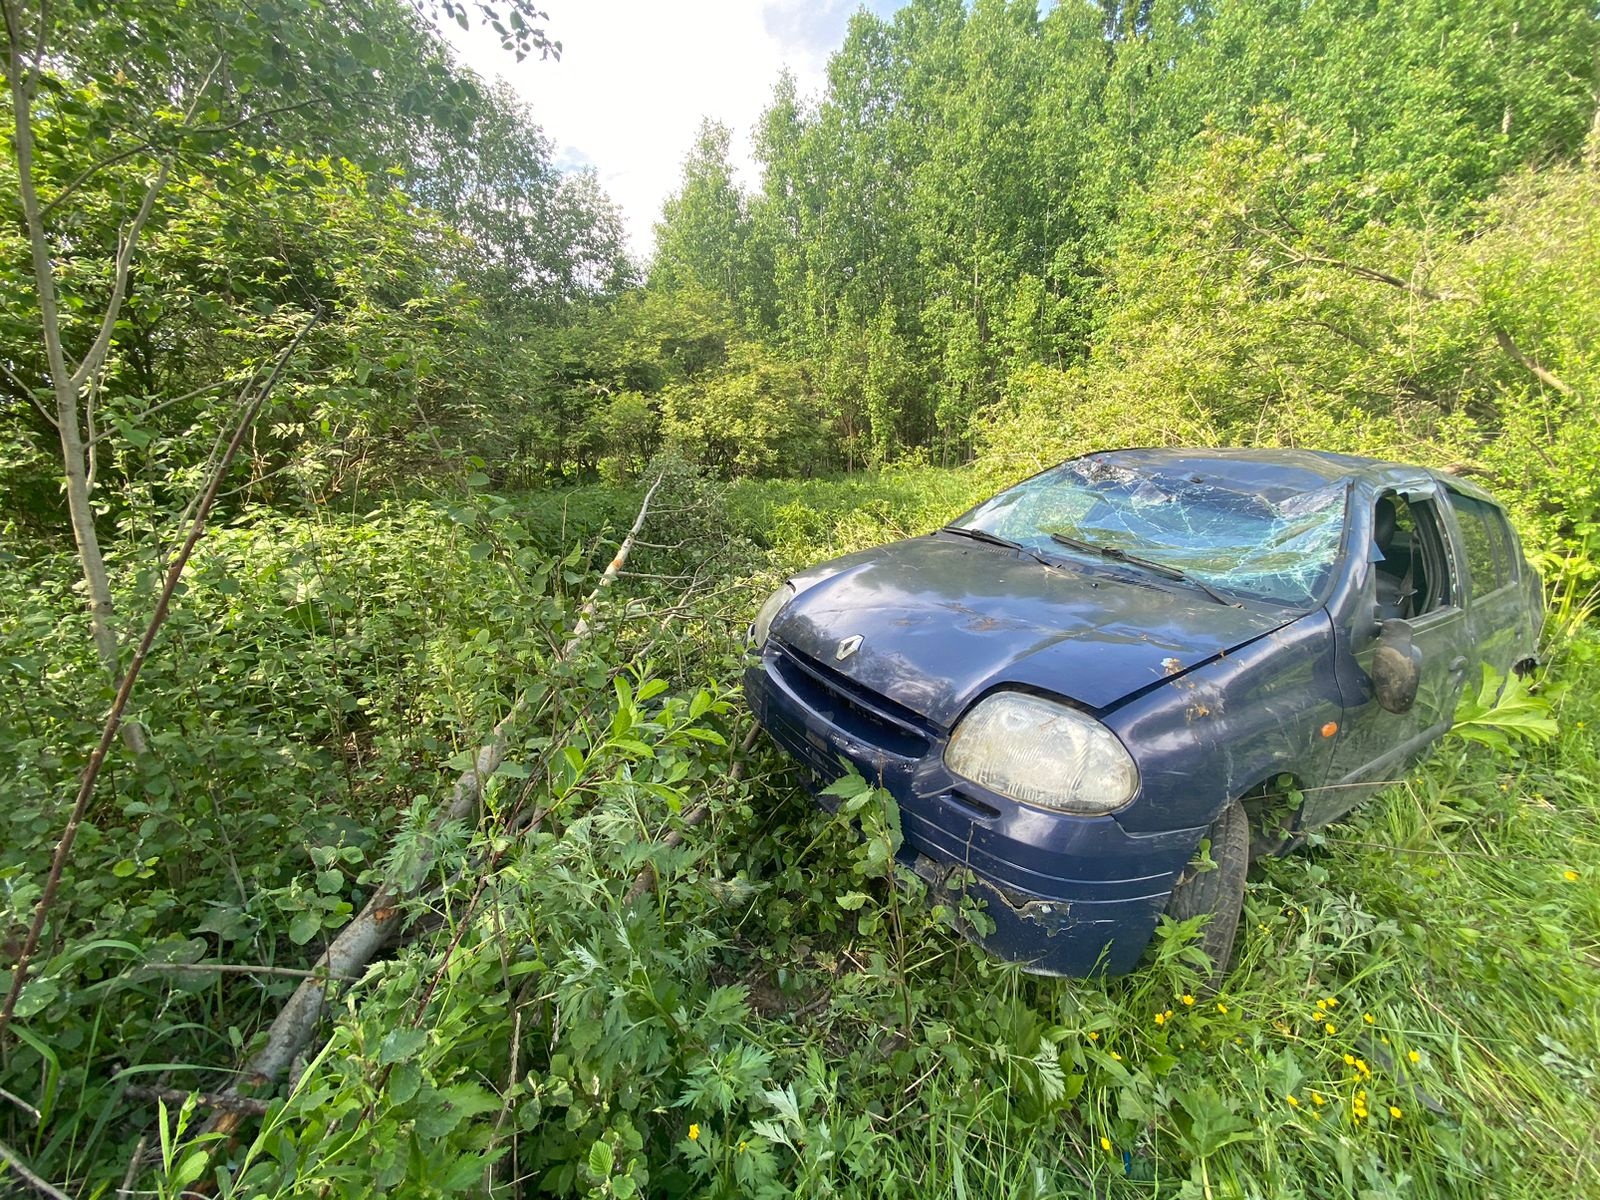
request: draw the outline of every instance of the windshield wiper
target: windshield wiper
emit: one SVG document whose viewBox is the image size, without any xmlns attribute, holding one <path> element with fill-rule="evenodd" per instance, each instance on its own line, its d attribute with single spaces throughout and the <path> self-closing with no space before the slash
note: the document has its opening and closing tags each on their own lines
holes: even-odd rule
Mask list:
<svg viewBox="0 0 1600 1200">
<path fill-rule="evenodd" d="M 1050 536 L 1053 541 L 1083 552 L 1097 554 L 1110 560 L 1142 568 L 1170 579 L 1188 583 L 1196 587 L 1218 603 L 1231 607 L 1242 608 L 1242 604 L 1228 599 L 1200 579 L 1174 566 L 1132 555 L 1116 546 L 1095 544 L 1058 532 L 1052 532 Z"/>
<path fill-rule="evenodd" d="M 1019 543 L 976 527 L 961 527 L 947 525 L 940 528 L 939 532 L 961 536 L 992 545 L 1019 552 L 1047 567 L 1059 569 L 1060 564 Z"/>
</svg>

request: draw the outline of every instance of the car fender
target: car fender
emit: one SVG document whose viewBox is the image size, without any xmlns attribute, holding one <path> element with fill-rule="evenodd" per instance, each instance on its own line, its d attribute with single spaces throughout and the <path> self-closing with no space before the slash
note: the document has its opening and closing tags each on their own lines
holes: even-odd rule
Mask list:
<svg viewBox="0 0 1600 1200">
<path fill-rule="evenodd" d="M 1104 714 L 1102 718 L 1134 756 L 1141 778 L 1140 797 L 1116 818 L 1132 833 L 1208 828 L 1225 805 L 1279 774 L 1291 774 L 1308 787 L 1323 783 L 1344 711 L 1334 671 L 1335 638 L 1327 610 L 1319 608 L 1254 641 Z"/>
</svg>

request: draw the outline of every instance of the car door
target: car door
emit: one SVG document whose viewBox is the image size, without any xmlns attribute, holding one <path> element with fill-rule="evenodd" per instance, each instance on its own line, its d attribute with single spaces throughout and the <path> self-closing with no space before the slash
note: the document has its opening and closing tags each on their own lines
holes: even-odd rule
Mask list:
<svg viewBox="0 0 1600 1200">
<path fill-rule="evenodd" d="M 1357 669 L 1340 672 L 1345 709 L 1326 785 L 1308 792 L 1299 824 L 1310 829 L 1334 819 L 1388 783 L 1399 779 L 1410 764 L 1448 729 L 1474 659 L 1468 615 L 1463 605 L 1461 554 L 1438 487 L 1430 482 L 1390 489 L 1376 498 L 1379 505 L 1387 499 L 1400 513 L 1391 546 L 1381 550 L 1370 538 L 1377 523 L 1370 519 L 1363 526 L 1369 535 L 1371 566 L 1340 613 L 1333 613 L 1341 653 L 1353 656 Z M 1416 699 L 1407 711 L 1395 714 L 1380 707 L 1372 689 L 1370 675 L 1382 617 L 1398 618 L 1410 626 L 1412 644 L 1420 651 L 1420 676 Z M 1380 597 L 1392 606 L 1400 596 L 1399 609 L 1380 607 Z"/>
<path fill-rule="evenodd" d="M 1476 686 L 1484 664 L 1502 677 L 1529 652 L 1534 637 L 1521 574 L 1521 553 L 1505 517 L 1496 505 L 1447 486 L 1444 492 L 1455 520 L 1465 571 L 1466 602 L 1473 644 L 1470 686 Z"/>
</svg>

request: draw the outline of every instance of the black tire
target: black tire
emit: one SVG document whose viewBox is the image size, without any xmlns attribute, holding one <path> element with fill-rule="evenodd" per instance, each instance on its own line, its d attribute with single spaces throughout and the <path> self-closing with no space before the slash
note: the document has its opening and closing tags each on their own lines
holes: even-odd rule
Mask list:
<svg viewBox="0 0 1600 1200">
<path fill-rule="evenodd" d="M 1211 858 L 1216 864 L 1215 869 L 1200 871 L 1192 866 L 1186 867 L 1170 897 L 1165 913 L 1178 922 L 1208 913 L 1211 918 L 1203 927 L 1198 945 L 1213 962 L 1213 971 L 1208 983 L 1213 986 L 1219 983 L 1229 967 L 1242 908 L 1246 879 L 1250 861 L 1250 822 L 1240 801 L 1233 800 L 1227 805 L 1208 831 Z"/>
</svg>

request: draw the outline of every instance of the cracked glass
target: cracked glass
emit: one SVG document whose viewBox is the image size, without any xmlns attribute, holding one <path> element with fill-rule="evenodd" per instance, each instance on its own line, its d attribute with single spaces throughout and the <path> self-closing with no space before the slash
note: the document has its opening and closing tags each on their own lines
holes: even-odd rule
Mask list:
<svg viewBox="0 0 1600 1200">
<path fill-rule="evenodd" d="M 1341 482 L 1291 494 L 1254 489 L 1241 480 L 1186 471 L 1139 470 L 1091 457 L 1066 463 L 1002 492 L 954 523 L 957 527 L 981 529 L 1051 558 L 1114 561 L 1117 554 L 1134 556 L 1193 577 L 1218 590 L 1296 608 L 1317 605 L 1333 573 L 1345 522 L 1348 488 Z M 1064 546 L 1051 535 L 1075 539 L 1109 555 Z"/>
</svg>

